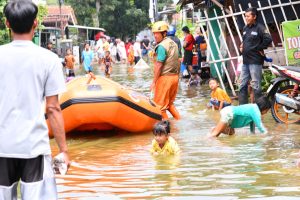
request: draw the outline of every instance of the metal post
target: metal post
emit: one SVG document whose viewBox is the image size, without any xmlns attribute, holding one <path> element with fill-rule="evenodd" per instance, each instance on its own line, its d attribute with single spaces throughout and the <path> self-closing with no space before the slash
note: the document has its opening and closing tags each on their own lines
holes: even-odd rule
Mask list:
<svg viewBox="0 0 300 200">
<path fill-rule="evenodd" d="M 218 77 L 219 77 L 222 88 L 225 89 L 225 86 L 223 82 L 222 77 L 217 66 L 215 62 L 213 63 L 217 73 Z M 201 32 L 202 32 L 206 42 L 207 42 L 209 41 L 206 33 L 204 28 L 202 24 L 200 23 Z M 215 60 L 214 56 L 210 47 L 208 47 L 208 49 L 210 52 L 213 60 Z M 206 22 L 209 23 L 211 22 Z"/>
<path fill-rule="evenodd" d="M 242 41 L 242 37 L 238 26 L 236 21 L 237 21 L 234 16 L 233 14 L 232 17 L 232 18 L 236 28 L 240 41 L 241 43 Z M 229 6 L 229 8 L 231 12 L 232 14 L 233 12 L 233 10 L 231 6 Z"/>
<path fill-rule="evenodd" d="M 87 34 L 86 38 L 87 36 L 87 42 L 89 42 L 88 39 L 89 41 L 88 30 L 87 28 L 86 31 L 86 36 Z"/>
<path fill-rule="evenodd" d="M 293 4 L 291 4 L 291 6 L 297 19 L 299 19 L 298 15 L 295 9 Z M 291 3 L 292 3 L 291 0 L 288 1 Z"/>
<path fill-rule="evenodd" d="M 232 57 L 231 53 L 226 42 L 226 39 L 223 33 L 221 31 L 221 38 L 223 39 L 227 53 L 228 53 L 229 57 Z M 230 60 L 231 64 L 232 67 L 235 75 L 235 80 L 237 77 L 237 75 L 236 70 L 234 66 L 233 60 Z M 219 19 L 217 21 L 216 19 L 219 29 L 222 30 L 222 27 L 220 22 Z M 214 14 L 217 15 L 217 13 L 215 9 L 214 10 Z M 230 29 L 230 27 L 226 27 L 229 29 Z"/>
<path fill-rule="evenodd" d="M 279 28 L 276 16 L 275 16 L 273 8 L 272 7 L 270 8 L 275 22 L 279 35 L 280 38 L 283 45 L 282 31 L 281 33 L 281 30 Z M 268 0 L 269 6 L 272 6 L 271 2 L 269 1 L 271 0 Z"/>
<path fill-rule="evenodd" d="M 241 15 L 243 19 L 245 25 L 246 23 L 246 22 L 244 14 L 241 14 Z M 242 4 L 239 4 L 239 8 L 242 13 L 243 11 L 241 5 Z"/>
<path fill-rule="evenodd" d="M 236 95 L 231 79 L 229 75 L 226 67 L 224 63 L 225 62 L 221 62 L 221 65 L 226 75 L 231 89 L 234 96 L 236 96 Z M 211 33 L 212 33 L 212 37 L 214 42 L 216 46 L 216 48 L 221 59 L 223 59 L 223 55 L 220 53 L 220 49 L 217 42 L 216 37 L 213 31 L 212 27 L 210 23 L 208 23 L 208 27 Z M 208 16 L 207 11 L 203 12 L 205 13 L 205 17 L 208 18 Z"/>
<path fill-rule="evenodd" d="M 228 28 L 229 33 L 231 38 L 233 42 L 234 47 L 236 52 L 236 55 L 239 55 L 239 51 L 236 44 L 235 39 L 234 37 L 228 21 L 226 17 L 224 17 L 225 22 Z M 222 14 L 225 15 L 225 12 L 223 11 L 222 10 Z"/>
<path fill-rule="evenodd" d="M 278 0 L 282 13 L 284 17 L 284 20 L 287 21 L 287 16 L 286 18 L 285 12 L 283 8 L 283 6 L 281 2 L 281 0 Z"/>
<path fill-rule="evenodd" d="M 64 0 L 59 0 L 59 4 L 60 18 L 60 23 L 61 35 L 61 39 L 65 38 L 64 37 L 64 30 L 63 26 L 62 13 L 62 9 L 61 8 L 64 2 Z"/>
</svg>

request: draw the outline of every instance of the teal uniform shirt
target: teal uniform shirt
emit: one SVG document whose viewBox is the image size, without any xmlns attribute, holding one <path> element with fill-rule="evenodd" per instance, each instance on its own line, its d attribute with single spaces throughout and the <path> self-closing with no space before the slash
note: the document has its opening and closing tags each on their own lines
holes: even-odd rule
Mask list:
<svg viewBox="0 0 300 200">
<path fill-rule="evenodd" d="M 267 132 L 263 125 L 261 119 L 261 113 L 257 105 L 258 104 L 244 104 L 246 105 L 235 106 L 231 106 L 233 114 L 233 118 L 230 124 L 230 127 L 233 128 L 237 128 L 244 127 L 248 125 L 250 125 L 250 128 L 251 132 L 254 132 L 254 123 L 258 128 L 261 133 Z"/>
<path fill-rule="evenodd" d="M 165 62 L 165 61 L 167 57 L 167 52 L 165 48 L 163 46 L 159 45 L 158 46 L 156 49 L 157 61 L 162 62 L 162 63 Z"/>
</svg>

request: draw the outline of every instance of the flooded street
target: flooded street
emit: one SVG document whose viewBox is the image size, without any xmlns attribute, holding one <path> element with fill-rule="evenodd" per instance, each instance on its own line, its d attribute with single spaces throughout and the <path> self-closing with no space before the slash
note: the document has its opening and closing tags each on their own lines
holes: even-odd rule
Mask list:
<svg viewBox="0 0 300 200">
<path fill-rule="evenodd" d="M 59 199 L 208 199 L 250 199 L 254 198 L 271 199 L 300 199 L 300 172 L 295 163 L 300 146 L 300 125 L 291 125 L 277 124 L 273 119 L 270 112 L 262 119 L 269 132 L 266 136 L 258 133 L 254 135 L 250 134 L 249 128 L 238 129 L 233 137 L 223 136 L 217 139 L 207 139 L 207 135 L 219 119 L 219 112 L 206 109 L 206 104 L 209 99 L 210 92 L 206 84 L 197 88 L 188 88 L 182 80 L 175 104 L 183 119 L 179 121 L 172 121 L 172 135 L 177 141 L 182 151 L 180 156 L 161 159 L 153 158 L 149 153 L 151 141 L 153 137 L 152 132 L 135 134 L 127 133 L 101 133 L 75 134 L 68 138 L 69 152 L 73 162 L 68 174 L 64 176 L 57 176 Z M 152 73 L 151 69 L 139 70 L 129 73 L 125 65 L 116 65 L 113 69 L 111 79 L 121 84 L 135 89 L 149 96 L 149 88 L 152 81 Z M 51 143 L 55 154 L 58 152 L 53 139 Z M 102 70 L 95 73 L 103 76 Z"/>
</svg>

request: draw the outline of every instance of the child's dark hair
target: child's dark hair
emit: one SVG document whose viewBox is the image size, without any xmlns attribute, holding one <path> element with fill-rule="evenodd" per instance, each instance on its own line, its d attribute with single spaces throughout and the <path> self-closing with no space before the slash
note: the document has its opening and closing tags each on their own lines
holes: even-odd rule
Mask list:
<svg viewBox="0 0 300 200">
<path fill-rule="evenodd" d="M 86 42 L 86 44 L 85 42 L 83 46 L 85 49 L 87 45 L 88 45 L 90 44 Z"/>
<path fill-rule="evenodd" d="M 261 112 L 265 110 L 267 110 L 271 108 L 271 104 L 269 100 L 266 96 L 263 96 L 259 98 L 254 102 L 256 103 L 258 107 Z"/>
<path fill-rule="evenodd" d="M 33 27 L 34 21 L 35 20 L 37 16 L 38 10 L 37 6 L 33 3 L 30 1 L 21 0 L 17 1 L 11 1 L 5 5 L 4 10 L 3 9 L 6 18 L 9 23 L 10 27 L 11 28 L 13 32 L 20 34 L 29 33 Z"/>
<path fill-rule="evenodd" d="M 153 132 L 154 135 L 160 135 L 164 134 L 166 135 L 170 134 L 170 122 L 166 120 L 161 120 L 163 121 L 158 122 L 154 125 Z"/>
<path fill-rule="evenodd" d="M 219 82 L 216 78 L 211 78 L 208 80 L 208 84 L 210 81 L 215 81 L 216 83 L 220 83 Z"/>
</svg>

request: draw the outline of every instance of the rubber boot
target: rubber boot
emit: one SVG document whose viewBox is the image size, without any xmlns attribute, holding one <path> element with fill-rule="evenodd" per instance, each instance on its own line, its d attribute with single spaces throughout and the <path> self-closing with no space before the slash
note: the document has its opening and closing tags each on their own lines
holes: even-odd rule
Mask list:
<svg viewBox="0 0 300 200">
<path fill-rule="evenodd" d="M 168 108 L 169 111 L 176 120 L 179 120 L 180 118 L 180 114 L 179 113 L 174 105 L 170 105 L 169 110 Z"/>
<path fill-rule="evenodd" d="M 163 120 L 168 119 L 169 119 L 168 114 L 167 116 L 166 110 L 164 110 L 161 112 L 162 118 Z"/>
</svg>

